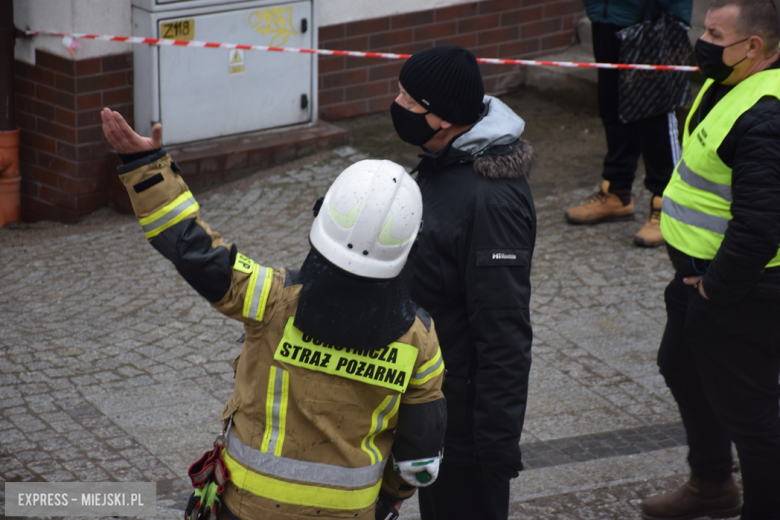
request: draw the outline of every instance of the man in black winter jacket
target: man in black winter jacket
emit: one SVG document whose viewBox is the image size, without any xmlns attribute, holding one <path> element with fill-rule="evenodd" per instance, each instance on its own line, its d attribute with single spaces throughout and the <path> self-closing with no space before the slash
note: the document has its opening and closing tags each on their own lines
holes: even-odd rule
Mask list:
<svg viewBox="0 0 780 520">
<path fill-rule="evenodd" d="M 457 46 L 440 46 L 415 54 L 405 64 L 399 76 L 400 92 L 391 109 L 395 129 L 404 141 L 423 147 L 417 180 L 423 196 L 423 223 L 418 249 L 403 272 L 413 300 L 430 312 L 436 324 L 447 371 L 443 388 L 447 401 L 448 419 L 443 462 L 437 482 L 419 494 L 423 520 L 461 518 L 505 520 L 508 516 L 509 482 L 522 468 L 519 443 L 525 413 L 532 338 L 529 310 L 531 261 L 536 235 L 536 217 L 527 177 L 533 152 L 527 142 L 519 139 L 525 123 L 501 101 L 486 95 L 474 54 Z"/>
<path fill-rule="evenodd" d="M 660 370 L 678 404 L 687 434 L 692 477 L 677 491 L 645 500 L 641 516 L 649 520 L 737 516 L 742 508 L 742 520 L 780 519 L 780 311 L 780 51 L 780 18 L 771 0 L 713 0 L 705 20 L 705 33 L 696 45 L 696 56 L 703 75 L 709 78 L 692 107 L 685 129 L 683 156 L 664 194 L 661 227 L 677 274 L 665 292 L 668 320 L 657 358 Z M 738 450 L 744 490 L 744 508 L 732 472 L 732 441 Z"/>
</svg>

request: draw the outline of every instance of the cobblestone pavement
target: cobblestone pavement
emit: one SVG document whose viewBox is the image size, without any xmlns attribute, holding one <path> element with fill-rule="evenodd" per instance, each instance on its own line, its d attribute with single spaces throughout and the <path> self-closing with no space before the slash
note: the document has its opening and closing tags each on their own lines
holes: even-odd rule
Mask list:
<svg viewBox="0 0 780 520">
<path fill-rule="evenodd" d="M 37 241 L 34 227 L 25 241 L 4 240 L 11 232 L 0 229 L 0 476 L 5 481 L 157 481 L 159 518 L 179 518 L 189 493 L 185 479 L 188 466 L 207 449 L 220 429 L 219 410 L 232 391 L 232 361 L 240 351 L 241 324 L 222 317 L 181 280 L 172 266 L 149 246 L 134 218 L 103 212 L 104 219 L 69 227 L 60 235 Z M 540 227 L 533 267 L 532 317 L 535 333 L 529 403 L 522 443 L 529 469 L 512 483 L 512 518 L 545 519 L 638 518 L 637 503 L 642 497 L 678 486 L 686 474 L 684 436 L 674 403 L 655 367 L 655 354 L 665 322 L 662 292 L 672 273 L 664 251 L 634 248 L 630 241 L 640 222 L 575 227 L 565 224 L 561 210 L 589 196 L 590 190 L 581 189 L 536 200 Z M 305 256 L 313 202 L 345 166 L 366 156 L 346 146 L 269 178 L 250 178 L 199 197 L 205 220 L 252 258 L 268 266 L 299 266 Z M 402 512 L 402 518 L 417 518 L 417 506 L 412 499 Z M 648 202 L 641 194 L 636 205 L 644 208 Z"/>
</svg>

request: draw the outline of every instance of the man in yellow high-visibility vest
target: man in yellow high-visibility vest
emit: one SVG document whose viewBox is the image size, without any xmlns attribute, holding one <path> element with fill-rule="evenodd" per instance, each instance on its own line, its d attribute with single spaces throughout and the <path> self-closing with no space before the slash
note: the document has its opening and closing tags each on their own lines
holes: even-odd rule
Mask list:
<svg viewBox="0 0 780 520">
<path fill-rule="evenodd" d="M 668 319 L 658 356 L 659 369 L 677 402 L 688 437 L 691 478 L 679 489 L 644 501 L 641 515 L 646 519 L 722 518 L 741 514 L 743 519 L 780 519 L 780 191 L 780 21 L 773 0 L 713 0 L 705 20 L 705 32 L 695 47 L 701 73 L 708 78 L 692 107 L 684 128 L 683 155 L 663 196 L 661 227 L 676 274 L 665 293 Z M 732 474 L 731 441 L 738 450 L 744 490 L 744 507 Z"/>
</svg>

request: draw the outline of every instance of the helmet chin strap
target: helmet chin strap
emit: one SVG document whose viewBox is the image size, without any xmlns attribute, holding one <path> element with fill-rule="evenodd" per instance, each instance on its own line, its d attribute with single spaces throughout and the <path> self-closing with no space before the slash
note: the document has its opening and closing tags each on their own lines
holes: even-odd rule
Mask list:
<svg viewBox="0 0 780 520">
<path fill-rule="evenodd" d="M 312 209 L 313 217 L 315 218 L 317 217 L 322 206 L 324 201 L 324 196 L 321 196 L 316 200 Z"/>
</svg>

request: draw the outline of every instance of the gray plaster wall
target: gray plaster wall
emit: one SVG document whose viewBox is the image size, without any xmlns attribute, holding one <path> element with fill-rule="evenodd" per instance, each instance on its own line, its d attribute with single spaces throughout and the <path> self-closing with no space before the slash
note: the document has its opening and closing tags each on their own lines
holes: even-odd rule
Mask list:
<svg viewBox="0 0 780 520">
<path fill-rule="evenodd" d="M 81 33 L 115 35 L 132 35 L 131 12 L 131 0 L 14 0 L 14 21 L 17 28 L 24 30 L 49 31 L 67 33 Z M 41 49 L 59 56 L 68 58 L 72 56 L 60 37 L 38 36 L 30 39 L 17 39 L 15 51 L 15 59 L 35 65 L 35 49 Z M 131 48 L 125 43 L 81 40 L 80 47 L 73 58 L 80 60 L 128 52 Z"/>
</svg>

